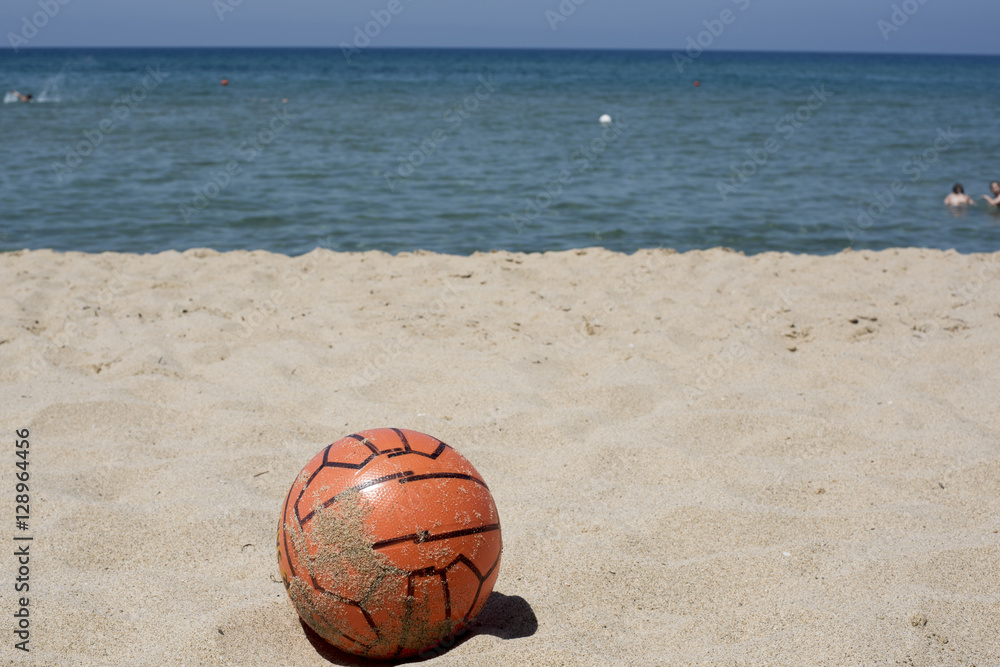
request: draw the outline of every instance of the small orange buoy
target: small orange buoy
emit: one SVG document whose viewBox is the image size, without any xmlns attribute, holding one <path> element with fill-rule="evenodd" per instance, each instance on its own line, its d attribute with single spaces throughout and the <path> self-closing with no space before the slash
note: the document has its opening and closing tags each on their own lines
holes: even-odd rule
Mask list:
<svg viewBox="0 0 1000 667">
<path fill-rule="evenodd" d="M 228 86 L 229 82 L 228 83 L 228 79 L 222 79 L 221 84 L 223 86 Z"/>
<path fill-rule="evenodd" d="M 695 80 L 694 85 L 696 87 L 700 87 L 700 81 Z"/>
</svg>

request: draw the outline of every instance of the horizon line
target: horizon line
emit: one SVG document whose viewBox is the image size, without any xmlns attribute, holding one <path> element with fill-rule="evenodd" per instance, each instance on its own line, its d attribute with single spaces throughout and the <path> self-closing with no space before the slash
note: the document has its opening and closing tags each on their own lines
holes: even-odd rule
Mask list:
<svg viewBox="0 0 1000 667">
<path fill-rule="evenodd" d="M 321 46 L 231 45 L 226 46 L 204 45 L 104 46 L 26 46 L 16 50 L 10 47 L 0 47 L 0 51 L 19 56 L 20 52 L 55 50 L 191 50 L 204 49 L 227 50 L 322 50 L 339 51 L 344 47 L 327 45 Z M 585 51 L 667 53 L 685 53 L 685 47 L 669 48 L 587 47 L 562 47 L 458 46 L 381 46 L 364 48 L 365 51 L 440 50 L 482 51 L 551 51 L 560 52 Z M 818 51 L 791 49 L 704 49 L 703 54 L 724 54 L 729 53 L 827 55 L 900 56 L 977 57 L 1000 57 L 1000 53 L 970 53 L 906 51 L 894 52 L 879 52 L 858 50 Z"/>
</svg>

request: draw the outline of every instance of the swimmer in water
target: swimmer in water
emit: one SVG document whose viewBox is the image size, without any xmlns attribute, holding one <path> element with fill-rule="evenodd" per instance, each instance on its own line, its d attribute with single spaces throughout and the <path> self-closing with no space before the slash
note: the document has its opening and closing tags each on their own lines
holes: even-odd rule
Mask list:
<svg viewBox="0 0 1000 667">
<path fill-rule="evenodd" d="M 29 94 L 25 95 L 17 91 L 9 91 L 17 97 L 18 101 L 24 103 L 30 103 L 33 99 L 33 95 Z"/>
<path fill-rule="evenodd" d="M 983 199 L 987 201 L 990 205 L 995 207 L 1000 208 L 1000 182 L 994 180 L 990 185 L 990 189 L 993 197 L 984 194 Z"/>
<path fill-rule="evenodd" d="M 955 184 L 952 193 L 947 196 L 944 201 L 946 206 L 954 207 L 958 207 L 971 205 L 975 206 L 975 201 L 964 192 L 964 187 L 960 184 Z"/>
</svg>

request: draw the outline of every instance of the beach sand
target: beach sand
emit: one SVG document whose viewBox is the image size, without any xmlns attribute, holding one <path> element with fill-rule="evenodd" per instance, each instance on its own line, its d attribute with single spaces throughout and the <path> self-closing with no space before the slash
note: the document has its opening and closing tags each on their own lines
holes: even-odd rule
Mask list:
<svg viewBox="0 0 1000 667">
<path fill-rule="evenodd" d="M 341 254 L 322 250 L 294 258 L 262 252 L 187 251 L 147 255 L 17 252 L 0 256 L 0 400 L 8 441 L 0 482 L 6 521 L 0 565 L 0 604 L 10 628 L 15 607 L 15 535 L 30 534 L 30 654 L 19 652 L 8 629 L 0 661 L 39 665 L 354 665 L 304 632 L 277 574 L 274 539 L 281 503 L 298 470 L 323 446 L 357 430 L 394 425 L 433 434 L 467 456 L 489 483 L 500 511 L 505 549 L 496 592 L 471 634 L 430 662 L 445 665 L 996 665 L 1000 657 L 1000 256 L 911 249 L 815 256 L 768 253 L 749 257 L 722 249 L 682 253 L 654 249 L 629 256 L 589 249 L 536 255 Z M 15 433 L 30 430 L 30 531 L 15 531 Z"/>
</svg>

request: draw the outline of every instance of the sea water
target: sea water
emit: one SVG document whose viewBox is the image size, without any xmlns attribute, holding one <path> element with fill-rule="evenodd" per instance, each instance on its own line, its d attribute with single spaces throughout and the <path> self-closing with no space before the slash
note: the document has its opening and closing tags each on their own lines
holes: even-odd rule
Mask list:
<svg viewBox="0 0 1000 667">
<path fill-rule="evenodd" d="M 671 51 L 363 50 L 345 55 L 340 49 L 28 49 L 0 54 L 0 88 L 35 94 L 36 102 L 0 105 L 0 133 L 5 154 L 0 173 L 0 249 L 53 248 L 60 250 L 154 252 L 173 248 L 264 249 L 296 255 L 313 249 L 405 251 L 419 249 L 462 254 L 499 249 L 530 252 L 596 246 L 627 252 L 653 247 L 686 249 L 725 246 L 750 253 L 772 250 L 817 253 L 854 249 L 916 246 L 976 252 L 1000 250 L 1000 216 L 981 200 L 991 180 L 1000 179 L 1000 92 L 996 83 L 1000 58 L 708 52 L 686 59 Z M 941 202 L 957 181 L 980 203 L 966 211 L 949 211 Z"/>
</svg>

